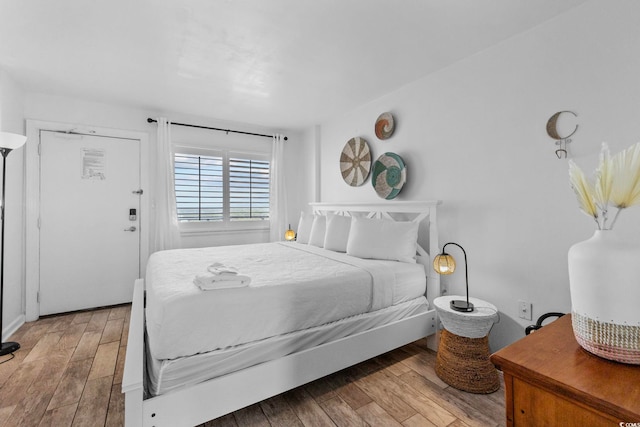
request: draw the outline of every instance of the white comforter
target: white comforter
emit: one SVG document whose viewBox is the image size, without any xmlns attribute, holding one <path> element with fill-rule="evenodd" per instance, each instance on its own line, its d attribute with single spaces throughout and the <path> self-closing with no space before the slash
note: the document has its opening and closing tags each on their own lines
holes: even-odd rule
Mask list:
<svg viewBox="0 0 640 427">
<path fill-rule="evenodd" d="M 269 243 L 260 244 L 164 251 L 155 253 L 149 259 L 146 278 L 146 317 L 149 348 L 156 359 L 171 359 L 237 345 L 323 324 L 358 314 L 378 310 L 394 303 L 424 294 L 425 283 L 424 270 L 421 265 L 386 261 L 365 260 L 311 246 L 292 243 Z M 250 287 L 203 291 L 193 284 L 194 277 L 203 272 L 216 261 L 236 268 L 251 279 Z M 403 295 L 394 296 L 398 276 L 403 279 Z"/>
</svg>

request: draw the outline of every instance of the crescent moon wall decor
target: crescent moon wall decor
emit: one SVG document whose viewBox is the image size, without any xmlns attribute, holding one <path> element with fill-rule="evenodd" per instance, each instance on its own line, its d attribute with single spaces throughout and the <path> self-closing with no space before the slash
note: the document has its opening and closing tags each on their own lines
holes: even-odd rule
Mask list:
<svg viewBox="0 0 640 427">
<path fill-rule="evenodd" d="M 379 139 L 384 140 L 390 138 L 394 131 L 395 127 L 394 119 L 391 113 L 385 112 L 380 115 L 377 119 L 375 123 L 375 134 Z"/>
<path fill-rule="evenodd" d="M 362 185 L 369 175 L 371 164 L 371 153 L 367 141 L 360 137 L 356 137 L 350 139 L 345 145 L 341 153 L 340 160 L 340 169 L 344 181 L 351 186 L 358 186 Z"/>
<path fill-rule="evenodd" d="M 372 175 L 372 184 L 378 196 L 388 200 L 394 199 L 400 193 L 406 181 L 406 168 L 403 160 L 398 154 L 387 152 L 379 157 L 374 164 Z"/>
<path fill-rule="evenodd" d="M 555 144 L 560 147 L 555 152 L 558 158 L 561 159 L 562 157 L 567 158 L 567 153 L 566 144 L 570 143 L 571 141 L 570 137 L 575 134 L 579 126 L 576 123 L 574 130 L 565 136 L 561 136 L 558 131 L 557 127 L 557 123 L 559 118 L 562 113 L 569 113 L 576 117 L 577 117 L 577 114 L 571 111 L 559 111 L 552 115 L 547 122 L 546 129 L 548 135 L 555 140 L 556 140 Z"/>
</svg>

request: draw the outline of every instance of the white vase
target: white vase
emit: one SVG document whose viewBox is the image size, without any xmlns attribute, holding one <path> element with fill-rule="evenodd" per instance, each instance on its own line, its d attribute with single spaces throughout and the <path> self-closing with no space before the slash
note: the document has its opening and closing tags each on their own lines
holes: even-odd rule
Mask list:
<svg viewBox="0 0 640 427">
<path fill-rule="evenodd" d="M 640 364 L 640 243 L 626 241 L 620 238 L 617 232 L 612 230 L 599 230 L 589 239 L 574 245 L 569 249 L 568 257 L 573 329 L 578 343 L 588 351 L 606 359 L 633 364 Z"/>
</svg>

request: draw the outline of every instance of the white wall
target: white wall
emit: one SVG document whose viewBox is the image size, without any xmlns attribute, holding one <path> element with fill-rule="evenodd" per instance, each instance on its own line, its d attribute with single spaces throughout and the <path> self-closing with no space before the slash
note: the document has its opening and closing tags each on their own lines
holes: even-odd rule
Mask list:
<svg viewBox="0 0 640 427">
<path fill-rule="evenodd" d="M 580 212 L 568 183 L 567 161 L 556 159 L 554 142 L 544 131 L 548 118 L 558 110 L 575 110 L 579 127 L 569 147 L 571 157 L 591 173 L 602 141 L 608 141 L 614 152 L 640 141 L 640 59 L 636 52 L 640 42 L 640 28 L 637 24 L 640 3 L 627 0 L 612 2 L 596 0 L 385 96 L 346 115 L 322 124 L 320 134 L 320 192 L 322 201 L 379 201 L 369 181 L 356 189 L 343 183 L 338 166 L 339 152 L 350 137 L 361 136 L 369 142 L 375 158 L 388 150 L 400 154 L 407 164 L 408 182 L 397 200 L 441 199 L 444 203 L 439 212 L 441 244 L 454 240 L 464 246 L 469 257 L 470 294 L 497 304 L 502 317 L 491 333 L 491 348 L 495 350 L 525 335 L 523 327 L 534 322 L 519 319 L 516 310 L 518 299 L 533 302 L 533 320 L 549 311 L 571 311 L 566 256 L 570 246 L 593 235 L 594 221 Z M 374 122 L 379 114 L 390 110 L 396 118 L 396 133 L 383 143 L 374 136 Z M 620 233 L 640 233 L 638 210 L 623 212 L 615 229 Z M 442 278 L 450 294 L 464 293 L 464 273 Z"/>
<path fill-rule="evenodd" d="M 5 259 L 3 305 L 3 333 L 1 337 L 5 338 L 19 326 L 24 318 L 24 234 L 23 221 L 24 199 L 23 187 L 24 163 L 24 146 L 11 152 L 7 157 L 6 188 Z M 20 86 L 0 68 L 0 131 L 25 134 L 23 106 L 23 92 Z"/>
<path fill-rule="evenodd" d="M 271 134 L 280 131 L 288 136 L 285 158 L 294 159 L 304 152 L 304 143 L 300 133 L 264 128 L 248 124 L 224 122 L 209 118 L 191 116 L 173 112 L 161 112 L 130 108 L 118 105 L 91 102 L 78 99 L 40 94 L 27 94 L 26 99 L 25 112 L 26 118 L 47 121 L 90 125 L 100 127 L 131 130 L 149 133 L 150 157 L 155 158 L 156 125 L 147 123 L 147 118 L 162 115 L 173 121 L 214 127 L 234 129 L 257 133 Z M 174 126 L 172 130 L 172 137 L 175 143 L 206 145 L 219 148 L 238 148 L 242 150 L 270 152 L 270 139 L 233 134 Z M 190 247 L 213 246 L 268 241 L 268 233 L 245 232 L 237 233 L 221 232 L 223 233 L 207 233 L 199 235 L 188 234 L 182 235 L 182 247 Z M 300 209 L 297 195 L 293 194 L 290 198 L 291 211 Z M 293 167 L 287 174 L 291 176 L 292 181 L 304 181 L 304 177 L 296 176 L 296 171 Z M 150 167 L 151 176 L 149 194 L 153 194 L 153 174 L 154 166 L 152 161 Z"/>
</svg>

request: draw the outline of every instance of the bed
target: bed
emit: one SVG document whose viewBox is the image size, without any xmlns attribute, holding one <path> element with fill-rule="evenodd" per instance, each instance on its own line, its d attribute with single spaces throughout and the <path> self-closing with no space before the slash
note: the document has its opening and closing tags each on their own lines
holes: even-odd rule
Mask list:
<svg viewBox="0 0 640 427">
<path fill-rule="evenodd" d="M 300 241 L 158 252 L 150 257 L 146 278 L 135 282 L 122 391 L 125 395 L 125 425 L 130 426 L 193 426 L 229 413 L 424 337 L 430 336 L 429 346 L 436 347 L 436 314 L 431 303 L 440 293 L 439 277 L 429 266 L 439 247 L 436 212 L 439 201 L 422 202 L 358 203 L 312 203 L 314 233 L 304 238 L 298 230 Z M 352 235 L 370 236 L 373 225 L 384 236 L 378 224 L 384 224 L 397 235 L 409 226 L 420 236 L 428 234 L 428 250 L 413 242 L 411 259 L 407 259 L 407 244 L 385 260 L 388 250 L 381 256 L 369 253 L 377 244 L 351 239 Z M 191 283 L 194 275 L 213 261 L 236 266 L 251 279 L 251 286 L 203 292 Z M 329 240 L 329 235 L 345 217 L 352 220 L 349 248 L 340 250 L 329 246 L 346 244 Z M 313 243 L 321 222 L 325 245 Z"/>
</svg>

